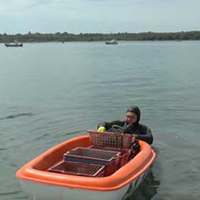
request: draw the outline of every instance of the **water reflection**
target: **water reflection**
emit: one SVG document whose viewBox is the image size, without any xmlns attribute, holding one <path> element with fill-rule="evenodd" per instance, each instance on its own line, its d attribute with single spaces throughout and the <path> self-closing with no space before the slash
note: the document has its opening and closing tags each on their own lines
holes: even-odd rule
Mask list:
<svg viewBox="0 0 200 200">
<path fill-rule="evenodd" d="M 128 198 L 125 200 L 150 200 L 154 197 L 157 192 L 157 188 L 159 187 L 160 183 L 160 181 L 156 179 L 153 173 L 152 168 L 151 168 L 148 174 L 140 185 L 132 195 Z"/>
<path fill-rule="evenodd" d="M 160 182 L 159 178 L 154 175 L 159 173 L 161 170 L 158 160 L 159 154 L 159 149 L 155 147 L 153 147 L 154 150 L 156 154 L 157 159 L 154 162 L 154 163 L 149 170 L 149 172 L 145 178 L 139 186 L 130 197 L 125 200 L 150 200 L 157 194 L 157 190 L 160 184 Z"/>
</svg>

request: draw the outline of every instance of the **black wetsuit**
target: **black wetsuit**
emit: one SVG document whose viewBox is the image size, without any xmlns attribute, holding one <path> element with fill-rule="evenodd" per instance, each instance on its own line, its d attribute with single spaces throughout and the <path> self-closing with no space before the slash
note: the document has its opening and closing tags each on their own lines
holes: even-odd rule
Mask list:
<svg viewBox="0 0 200 200">
<path fill-rule="evenodd" d="M 153 136 L 151 131 L 150 128 L 144 125 L 139 123 L 133 124 L 129 124 L 127 125 L 125 121 L 115 120 L 116 121 L 107 122 L 103 122 L 98 124 L 98 129 L 100 126 L 104 126 L 105 127 L 107 131 L 112 129 L 114 124 L 114 126 L 116 125 L 120 127 L 122 127 L 124 135 L 125 134 L 135 134 L 139 140 L 142 140 L 148 143 L 148 144 L 152 144 L 153 142 Z"/>
</svg>

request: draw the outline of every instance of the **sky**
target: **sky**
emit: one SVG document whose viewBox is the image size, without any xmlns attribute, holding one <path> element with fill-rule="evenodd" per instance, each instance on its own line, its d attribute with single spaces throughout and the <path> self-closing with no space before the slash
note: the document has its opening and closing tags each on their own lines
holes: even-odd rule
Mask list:
<svg viewBox="0 0 200 200">
<path fill-rule="evenodd" d="M 187 31 L 200 30 L 200 0 L 0 0 L 0 34 L 16 34 L 18 33 L 25 34 L 29 32 L 34 33 L 48 33 L 65 32 L 77 34 L 82 33 L 120 33 L 124 32 L 135 33 L 152 31 L 153 32 L 172 32 Z"/>
</svg>

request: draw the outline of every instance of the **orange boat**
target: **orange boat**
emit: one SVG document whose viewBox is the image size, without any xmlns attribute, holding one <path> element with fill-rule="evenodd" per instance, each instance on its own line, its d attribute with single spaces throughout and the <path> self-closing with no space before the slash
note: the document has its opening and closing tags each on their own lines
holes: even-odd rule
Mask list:
<svg viewBox="0 0 200 200">
<path fill-rule="evenodd" d="M 97 149 L 93 148 L 93 143 L 90 136 L 95 133 L 98 136 L 103 133 L 92 131 L 88 131 L 90 135 L 85 135 L 70 139 L 48 150 L 25 165 L 15 174 L 20 180 L 23 190 L 27 193 L 29 197 L 35 200 L 94 200 L 123 200 L 133 193 L 142 181 L 155 158 L 155 154 L 150 145 L 143 141 L 139 141 L 140 147 L 140 152 L 132 159 L 126 163 L 121 163 L 125 160 L 123 154 L 120 158 L 119 152 L 108 150 Z M 104 155 L 101 153 L 106 153 L 107 160 L 100 158 L 89 158 L 88 155 L 83 155 L 82 152 L 92 152 L 92 156 L 94 156 L 94 152 L 99 155 Z M 108 133 L 111 135 L 116 135 L 113 133 Z M 120 145 L 124 145 L 123 141 Z M 73 168 L 70 168 L 72 164 Z M 74 166 L 76 166 L 75 171 Z"/>
</svg>

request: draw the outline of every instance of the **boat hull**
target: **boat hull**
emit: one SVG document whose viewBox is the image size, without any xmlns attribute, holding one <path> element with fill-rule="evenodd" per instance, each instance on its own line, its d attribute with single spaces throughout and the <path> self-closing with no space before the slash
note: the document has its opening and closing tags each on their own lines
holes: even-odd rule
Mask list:
<svg viewBox="0 0 200 200">
<path fill-rule="evenodd" d="M 14 44 L 16 43 L 13 44 L 9 43 L 10 44 L 6 43 L 5 42 L 5 46 L 8 47 L 23 47 L 23 43 Z"/>
<path fill-rule="evenodd" d="M 22 187 L 23 191 L 25 191 L 30 198 L 36 200 L 57 200 L 55 199 L 62 200 L 103 200 L 124 200 L 132 194 L 140 184 L 147 174 L 148 172 L 147 170 L 146 172 L 140 175 L 139 177 L 129 184 L 123 187 L 118 190 L 112 191 L 104 191 L 106 192 L 101 191 L 85 190 L 72 188 L 53 186 L 54 185 L 39 184 L 32 182 L 24 180 L 20 180 L 20 183 Z"/>
<path fill-rule="evenodd" d="M 106 41 L 105 44 L 110 45 L 115 45 L 119 43 L 114 39 L 110 40 L 112 41 Z"/>
<path fill-rule="evenodd" d="M 130 161 L 110 176 L 102 177 L 89 177 L 49 172 L 48 169 L 57 163 L 63 158 L 63 154 L 71 149 L 78 147 L 89 147 L 91 143 L 88 135 L 70 139 L 50 149 L 39 156 L 22 167 L 15 175 L 19 178 L 23 189 L 28 195 L 31 198 L 35 200 L 53 200 L 57 199 L 62 200 L 103 200 L 123 200 L 133 193 L 142 181 L 149 169 L 155 158 L 155 153 L 147 143 L 139 140 L 141 149 L 139 153 Z"/>
<path fill-rule="evenodd" d="M 117 45 L 119 43 L 115 42 L 105 42 L 106 45 Z"/>
</svg>

